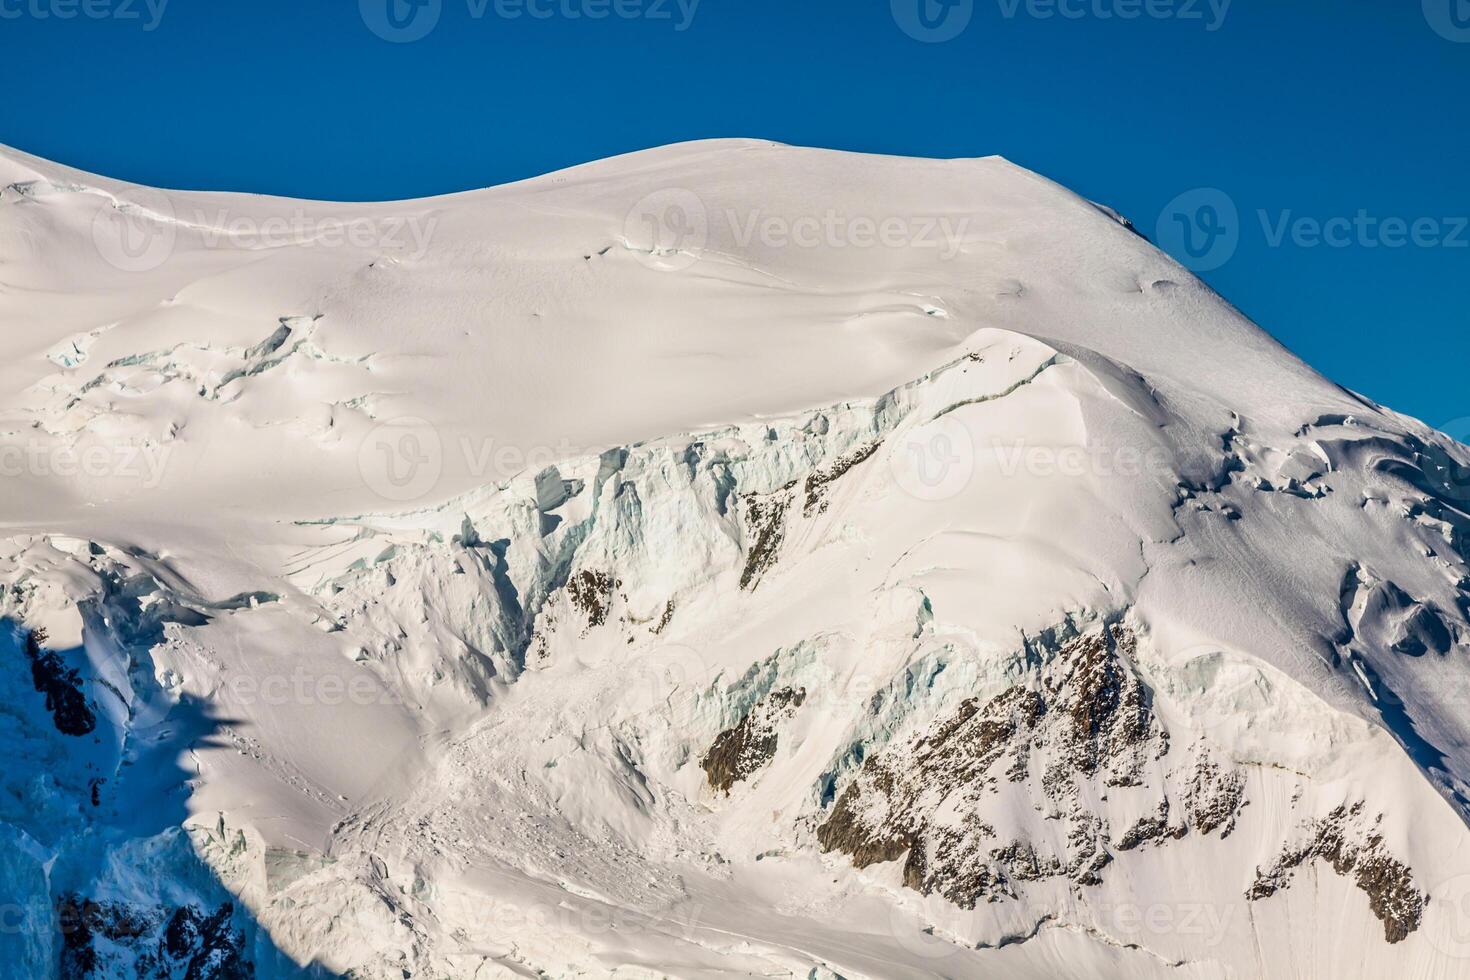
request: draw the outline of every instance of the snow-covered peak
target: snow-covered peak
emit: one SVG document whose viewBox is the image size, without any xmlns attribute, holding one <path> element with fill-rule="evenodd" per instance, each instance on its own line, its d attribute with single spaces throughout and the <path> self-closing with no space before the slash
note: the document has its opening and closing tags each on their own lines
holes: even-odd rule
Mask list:
<svg viewBox="0 0 1470 980">
<path fill-rule="evenodd" d="M 187 377 L 204 394 L 185 401 L 173 389 L 151 390 L 129 410 L 137 439 L 174 440 L 180 492 L 234 493 L 290 511 L 319 505 L 329 493 L 351 511 L 355 449 L 377 420 L 424 418 L 452 441 L 487 436 L 518 449 L 569 446 L 586 451 L 880 394 L 968 351 L 976 331 L 999 327 L 1129 366 L 1191 422 L 1219 429 L 1232 412 L 1289 426 L 1323 415 L 1372 411 L 1307 369 L 1182 269 L 1096 206 L 998 158 L 938 161 L 875 157 L 746 141 L 711 141 L 645 151 L 490 190 L 395 204 L 341 205 L 133 188 L 11 153 L 3 255 L 11 288 L 4 297 L 6 414 L 58 433 L 82 429 L 140 374 Z M 260 371 L 244 354 L 269 340 L 284 323 L 311 324 L 309 348 L 280 361 L 286 371 Z M 483 481 L 453 453 L 436 494 L 443 499 Z M 318 453 L 286 453 L 303 435 L 318 439 Z M 299 501 L 278 500 L 284 484 L 304 486 Z M 253 461 L 264 456 L 279 464 L 264 474 Z"/>
<path fill-rule="evenodd" d="M 19 848 L 5 868 L 50 907 L 146 919 L 111 962 L 122 974 L 172 915 L 190 922 L 188 956 L 286 956 L 363 976 L 605 974 L 630 963 L 684 977 L 785 970 L 804 976 L 1148 975 L 1186 962 L 1204 977 L 1442 965 L 1456 932 L 1470 761 L 1466 450 L 1320 377 L 1110 211 L 999 158 L 917 161 L 727 140 L 667 146 L 487 190 L 388 204 L 342 204 L 139 188 L 0 151 L 0 456 L 11 506 L 0 556 L 14 713 L 1 718 L 25 768 L 0 815 Z M 1325 953 L 1310 938 L 1331 927 L 1344 937 Z M 65 956 L 43 943 L 13 956 Z M 135 819 L 163 799 L 163 823 Z"/>
</svg>

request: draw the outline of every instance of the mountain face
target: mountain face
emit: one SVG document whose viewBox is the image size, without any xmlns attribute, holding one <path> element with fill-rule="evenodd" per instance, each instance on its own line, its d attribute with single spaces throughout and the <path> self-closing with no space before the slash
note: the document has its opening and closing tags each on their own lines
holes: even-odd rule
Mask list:
<svg viewBox="0 0 1470 980">
<path fill-rule="evenodd" d="M 906 161 L 726 140 L 652 150 L 504 187 L 424 201 L 351 205 L 149 190 L 0 152 L 0 604 L 0 977 L 789 978 L 1470 976 L 1470 569 L 1470 450 L 1319 376 L 1109 212 L 1002 160 Z"/>
</svg>

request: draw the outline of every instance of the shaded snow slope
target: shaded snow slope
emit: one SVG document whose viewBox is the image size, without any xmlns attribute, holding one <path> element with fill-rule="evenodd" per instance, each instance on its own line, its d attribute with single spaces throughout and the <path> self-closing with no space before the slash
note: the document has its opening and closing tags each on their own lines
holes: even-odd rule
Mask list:
<svg viewBox="0 0 1470 980">
<path fill-rule="evenodd" d="M 1324 380 L 1106 210 L 1002 160 L 910 161 L 720 140 L 651 150 L 485 191 L 412 202 L 346 205 L 142 189 L 0 152 L 0 455 L 5 467 L 0 733 L 9 756 L 0 803 L 0 873 L 27 925 L 0 933 L 0 975 L 225 976 L 501 977 L 1456 976 L 1470 974 L 1463 896 L 1469 891 L 1470 579 L 1464 559 L 1470 507 L 1465 447 Z"/>
</svg>

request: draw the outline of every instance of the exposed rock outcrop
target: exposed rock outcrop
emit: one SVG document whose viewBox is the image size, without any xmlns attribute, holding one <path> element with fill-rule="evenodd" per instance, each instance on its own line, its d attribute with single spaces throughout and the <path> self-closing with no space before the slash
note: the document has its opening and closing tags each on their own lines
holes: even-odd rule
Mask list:
<svg viewBox="0 0 1470 980">
<path fill-rule="evenodd" d="M 735 783 L 746 779 L 769 763 L 777 751 L 780 728 L 806 700 L 806 690 L 787 687 L 772 692 L 756 704 L 738 724 L 721 732 L 717 737 L 701 763 L 713 788 L 727 793 Z"/>
</svg>

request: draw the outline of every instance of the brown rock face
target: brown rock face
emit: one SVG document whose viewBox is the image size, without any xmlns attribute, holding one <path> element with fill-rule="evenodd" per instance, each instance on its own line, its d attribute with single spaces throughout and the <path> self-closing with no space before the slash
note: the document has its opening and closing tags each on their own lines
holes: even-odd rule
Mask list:
<svg viewBox="0 0 1470 980">
<path fill-rule="evenodd" d="M 780 727 L 805 702 L 806 690 L 787 687 L 772 692 L 754 706 L 738 724 L 718 735 L 701 764 L 712 787 L 727 793 L 735 783 L 744 780 L 769 763 L 777 751 Z"/>
<path fill-rule="evenodd" d="M 923 732 L 868 757 L 817 833 L 822 848 L 849 854 L 858 868 L 907 854 L 904 882 L 924 894 L 938 893 L 964 907 L 1015 894 L 1015 883 L 1065 875 L 1082 884 L 1096 883 L 1111 860 L 1105 822 L 1081 806 L 1078 781 L 1093 781 L 1100 788 L 1140 785 L 1146 771 L 1168 752 L 1168 736 L 1152 712 L 1150 695 L 1130 666 L 1136 640 L 1128 630 L 1116 626 L 1073 638 L 1028 684 L 1014 686 L 983 703 L 971 698 Z M 981 816 L 985 801 L 1000 790 L 1002 782 L 1028 787 L 1040 808 L 1066 828 L 1066 846 L 1054 853 L 1041 841 L 998 839 L 993 826 Z"/>
<path fill-rule="evenodd" d="M 1415 885 L 1410 869 L 1387 853 L 1381 836 L 1364 827 L 1362 803 L 1349 808 L 1340 806 L 1308 827 L 1309 837 L 1305 842 L 1286 846 L 1271 867 L 1257 870 L 1257 877 L 1245 895 L 1251 901 L 1264 899 L 1289 886 L 1297 868 L 1316 858 L 1324 859 L 1338 875 L 1350 878 L 1368 896 L 1370 908 L 1383 924 L 1386 940 L 1390 943 L 1400 942 L 1420 926 L 1427 898 Z"/>
</svg>

